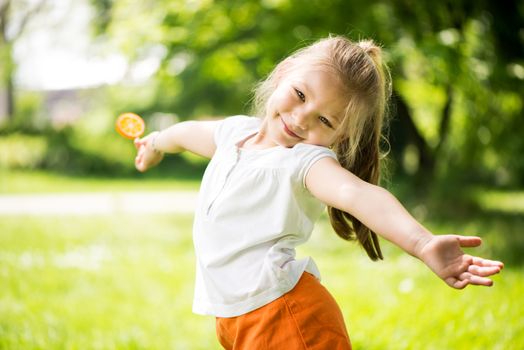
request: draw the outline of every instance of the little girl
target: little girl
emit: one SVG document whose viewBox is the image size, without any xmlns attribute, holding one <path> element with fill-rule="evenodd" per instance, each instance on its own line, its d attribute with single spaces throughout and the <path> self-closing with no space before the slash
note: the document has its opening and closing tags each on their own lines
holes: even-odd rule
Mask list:
<svg viewBox="0 0 524 350">
<path fill-rule="evenodd" d="M 493 282 L 487 277 L 500 272 L 503 263 L 464 254 L 460 247 L 480 246 L 481 238 L 452 235 L 433 235 L 413 218 L 389 192 L 378 186 L 380 153 L 379 144 L 390 85 L 386 68 L 381 61 L 381 50 L 371 41 L 352 42 L 342 37 L 329 37 L 298 51 L 281 62 L 257 88 L 255 96 L 256 117 L 236 116 L 217 121 L 186 121 L 134 141 L 138 152 L 135 161 L 138 171 L 145 171 L 159 163 L 165 154 L 187 150 L 211 159 L 203 178 L 194 223 L 194 241 L 197 263 L 193 309 L 195 313 L 215 315 L 218 340 L 227 349 L 350 349 L 351 345 L 340 309 L 330 294 L 319 282 L 320 274 L 313 259 L 295 259 L 295 247 L 307 241 L 318 218 L 326 206 L 335 232 L 346 240 L 357 239 L 372 260 L 383 259 L 377 234 L 397 245 L 423 262 L 451 287 L 461 289 L 469 284 L 490 286 Z"/>
</svg>

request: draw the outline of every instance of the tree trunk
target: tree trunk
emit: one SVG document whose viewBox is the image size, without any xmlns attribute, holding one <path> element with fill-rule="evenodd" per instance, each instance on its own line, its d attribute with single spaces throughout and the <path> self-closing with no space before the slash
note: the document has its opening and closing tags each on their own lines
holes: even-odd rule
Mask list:
<svg viewBox="0 0 524 350">
<path fill-rule="evenodd" d="M 434 153 L 435 157 L 439 157 L 442 147 L 447 139 L 448 138 L 451 120 L 451 112 L 453 100 L 453 93 L 451 85 L 447 85 L 446 92 L 447 99 L 442 114 L 442 116 L 439 127 L 439 141 Z"/>
<path fill-rule="evenodd" d="M 21 36 L 25 29 L 28 22 L 32 19 L 34 15 L 41 11 L 47 3 L 47 0 L 41 0 L 33 6 L 26 9 L 22 14 L 20 18 L 20 23 L 17 31 L 8 36 L 7 31 L 9 20 L 10 8 L 12 0 L 7 0 L 3 1 L 0 1 L 0 63 L 1 61 L 3 66 L 2 68 L 4 71 L 0 73 L 5 90 L 5 109 L 7 116 L 9 122 L 13 120 L 15 113 L 15 90 L 14 79 L 15 63 L 13 60 L 13 46 L 15 41 Z"/>
<path fill-rule="evenodd" d="M 2 94 L 0 94 L 0 100 L 1 98 L 0 104 L 4 108 L 1 108 L 0 113 L 5 113 L 5 115 L 0 115 L 0 117 L 6 117 L 8 125 L 13 119 L 15 114 L 15 88 L 13 78 L 13 65 L 11 56 L 12 54 L 9 45 L 5 45 L 2 49 L 0 46 L 0 51 L 1 49 L 5 50 L 1 56 L 3 57 L 2 61 L 3 65 L 0 72 L 0 91 L 5 92 Z"/>
<path fill-rule="evenodd" d="M 14 116 L 14 95 L 13 72 L 12 51 L 12 47 L 7 35 L 7 30 L 8 14 L 11 2 L 7 1 L 1 4 L 0 9 L 0 57 L 2 61 L 2 70 L 0 71 L 1 83 L 0 89 L 2 89 L 6 92 L 0 98 L 4 98 L 4 101 L 0 101 L 5 107 L 2 112 L 5 112 L 9 123 L 11 122 Z"/>
<path fill-rule="evenodd" d="M 6 115 L 8 119 L 8 123 L 9 123 L 14 119 L 15 111 L 15 92 L 13 80 L 13 75 L 11 70 L 6 73 L 8 74 L 7 75 L 5 85 L 6 92 L 5 96 L 6 102 L 5 100 L 6 106 Z"/>
<path fill-rule="evenodd" d="M 393 102 L 396 108 L 396 120 L 398 121 L 399 135 L 404 135 L 407 139 L 400 142 L 404 145 L 401 145 L 402 149 L 409 144 L 413 144 L 417 148 L 419 159 L 418 158 L 419 166 L 418 173 L 421 173 L 427 176 L 432 176 L 435 168 L 435 156 L 432 149 L 429 146 L 426 141 L 417 128 L 411 115 L 409 108 L 404 100 L 398 93 L 393 93 Z"/>
</svg>

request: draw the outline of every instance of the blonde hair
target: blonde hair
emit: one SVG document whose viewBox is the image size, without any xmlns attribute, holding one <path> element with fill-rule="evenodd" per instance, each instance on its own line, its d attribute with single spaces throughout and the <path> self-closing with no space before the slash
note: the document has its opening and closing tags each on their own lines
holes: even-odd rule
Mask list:
<svg viewBox="0 0 524 350">
<path fill-rule="evenodd" d="M 391 90 L 389 70 L 382 60 L 382 50 L 371 40 L 362 40 L 354 43 L 345 37 L 331 36 L 299 50 L 278 64 L 265 80 L 256 87 L 253 102 L 254 113 L 261 117 L 265 116 L 267 101 L 277 86 L 280 78 L 294 69 L 307 64 L 326 68 L 333 72 L 345 89 L 347 102 L 338 136 L 332 147 L 343 167 L 362 179 L 373 184 L 378 184 L 380 177 L 380 162 L 382 157 L 380 146 L 387 106 Z M 350 214 L 332 207 L 327 207 L 331 224 L 337 234 L 345 240 L 357 240 L 372 260 L 383 259 L 377 235 Z"/>
</svg>

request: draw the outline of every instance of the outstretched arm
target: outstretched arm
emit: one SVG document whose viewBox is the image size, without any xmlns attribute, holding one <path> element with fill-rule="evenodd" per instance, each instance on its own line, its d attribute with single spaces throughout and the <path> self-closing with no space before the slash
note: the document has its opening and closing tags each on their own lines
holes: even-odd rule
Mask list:
<svg viewBox="0 0 524 350">
<path fill-rule="evenodd" d="M 164 153 L 176 153 L 184 151 L 189 151 L 207 158 L 211 158 L 216 150 L 216 146 L 214 140 L 214 131 L 219 121 L 186 121 L 174 125 L 160 132 L 157 131 L 150 134 L 141 139 L 135 139 L 134 143 L 137 150 L 137 155 L 135 159 L 135 165 L 138 170 L 143 172 L 157 165 L 163 159 Z"/>
<path fill-rule="evenodd" d="M 473 247 L 481 244 L 481 238 L 455 235 L 434 235 L 413 218 L 392 194 L 380 187 L 367 183 L 340 166 L 336 161 L 330 158 L 323 158 L 312 166 L 306 177 L 306 186 L 313 195 L 328 205 L 350 213 L 370 229 L 398 246 L 410 254 L 420 259 L 436 274 L 450 286 L 460 289 L 469 284 L 489 286 L 493 283 L 488 277 L 499 272 L 504 267 L 502 263 L 468 255 L 463 252 L 461 247 Z"/>
</svg>

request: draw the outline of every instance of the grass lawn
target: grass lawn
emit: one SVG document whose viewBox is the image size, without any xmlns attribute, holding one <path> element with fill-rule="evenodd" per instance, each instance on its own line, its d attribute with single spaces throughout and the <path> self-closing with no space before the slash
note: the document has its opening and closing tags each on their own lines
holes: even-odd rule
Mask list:
<svg viewBox="0 0 524 350">
<path fill-rule="evenodd" d="M 136 177 L 122 178 L 100 177 L 87 177 L 83 176 L 75 177 L 70 175 L 40 171 L 15 170 L 0 168 L 0 194 L 30 193 L 83 192 L 110 192 L 133 191 L 152 191 L 175 190 L 198 190 L 200 183 L 200 179 L 198 175 L 193 178 L 181 179 L 175 175 L 153 176 L 149 174 L 141 174 L 137 173 Z"/>
<path fill-rule="evenodd" d="M 214 319 L 191 314 L 194 267 L 194 257 L 191 239 L 192 216 L 155 215 L 139 216 L 120 215 L 84 217 L 0 217 L 0 349 L 219 349 L 214 332 Z M 299 250 L 299 256 L 312 255 L 322 271 L 324 284 L 330 289 L 342 307 L 355 349 L 524 349 L 524 301 L 524 281 L 521 263 L 508 264 L 502 274 L 496 276 L 494 288 L 469 287 L 461 291 L 452 290 L 434 276 L 421 263 L 388 244 L 384 244 L 386 262 L 371 262 L 355 244 L 345 243 L 328 229 L 326 221 L 322 220 L 309 243 Z M 487 246 L 491 245 L 500 229 L 508 229 L 500 223 L 488 225 L 481 221 L 443 224 L 429 220 L 428 226 L 438 233 L 449 232 L 450 227 L 465 234 L 476 231 L 486 233 Z M 487 247 L 479 250 L 492 258 L 500 258 Z M 513 221 L 511 227 L 516 235 L 521 221 Z"/>
</svg>

